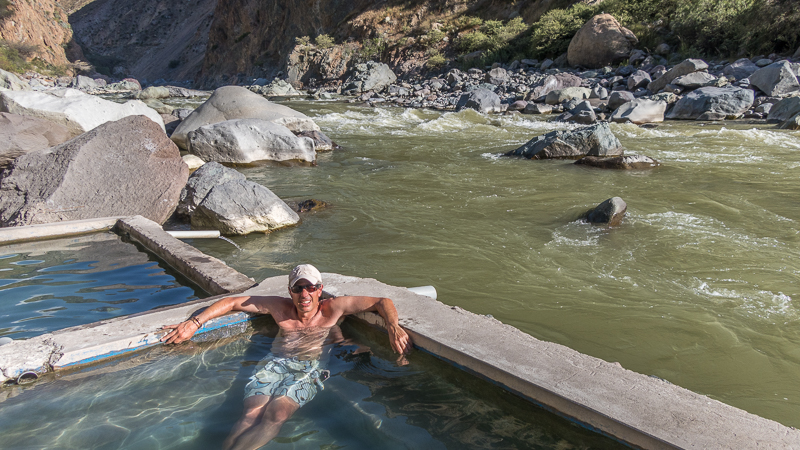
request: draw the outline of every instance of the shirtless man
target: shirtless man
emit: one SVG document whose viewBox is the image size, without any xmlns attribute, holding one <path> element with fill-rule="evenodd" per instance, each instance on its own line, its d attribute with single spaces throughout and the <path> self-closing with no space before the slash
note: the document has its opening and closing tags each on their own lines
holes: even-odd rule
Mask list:
<svg viewBox="0 0 800 450">
<path fill-rule="evenodd" d="M 303 264 L 294 268 L 289 277 L 289 298 L 274 296 L 250 296 L 226 297 L 216 302 L 199 314 L 179 324 L 163 327 L 171 330 L 161 338 L 162 343 L 173 344 L 189 340 L 203 323 L 232 311 L 243 311 L 252 313 L 271 314 L 281 330 L 273 345 L 273 350 L 259 365 L 259 369 L 245 388 L 244 412 L 223 445 L 225 449 L 255 449 L 264 445 L 276 436 L 284 422 L 315 395 L 322 381 L 319 361 L 322 345 L 330 330 L 342 316 L 365 311 L 375 311 L 384 319 L 393 351 L 406 355 L 413 347 L 409 335 L 399 326 L 397 311 L 391 299 L 362 296 L 345 296 L 320 300 L 323 286 L 320 272 L 313 265 Z"/>
</svg>

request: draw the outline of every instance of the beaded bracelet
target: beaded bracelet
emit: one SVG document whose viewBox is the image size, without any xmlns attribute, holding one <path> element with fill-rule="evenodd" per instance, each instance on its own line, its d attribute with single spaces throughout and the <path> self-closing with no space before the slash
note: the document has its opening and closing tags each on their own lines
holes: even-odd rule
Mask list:
<svg viewBox="0 0 800 450">
<path fill-rule="evenodd" d="M 202 327 L 202 325 L 197 317 L 190 317 L 189 321 L 190 320 L 197 325 L 198 329 Z"/>
</svg>

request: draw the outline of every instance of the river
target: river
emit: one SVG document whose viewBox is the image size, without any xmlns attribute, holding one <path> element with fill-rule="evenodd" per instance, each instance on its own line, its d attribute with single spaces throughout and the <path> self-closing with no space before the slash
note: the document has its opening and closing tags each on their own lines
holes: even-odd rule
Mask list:
<svg viewBox="0 0 800 450">
<path fill-rule="evenodd" d="M 287 273 L 295 263 L 313 263 L 322 271 L 369 278 L 400 286 L 435 285 L 441 302 L 492 316 L 537 338 L 562 344 L 579 351 L 670 382 L 789 426 L 800 426 L 800 348 L 798 276 L 800 272 L 800 179 L 800 134 L 742 122 L 710 123 L 668 122 L 651 129 L 615 124 L 610 126 L 630 154 L 645 154 L 664 164 L 653 171 L 613 171 L 576 166 L 570 161 L 535 161 L 497 156 L 540 134 L 572 125 L 545 121 L 543 116 L 486 116 L 470 111 L 451 113 L 385 107 L 375 108 L 330 102 L 293 101 L 286 104 L 311 116 L 344 149 L 318 155 L 318 167 L 267 165 L 242 169 L 248 179 L 265 185 L 285 200 L 319 199 L 330 203 L 330 208 L 305 215 L 299 226 L 265 235 L 257 234 L 233 238 L 242 250 L 220 240 L 195 240 L 192 244 L 256 279 Z M 614 195 L 623 198 L 629 207 L 624 222 L 615 228 L 592 226 L 577 220 L 584 212 Z"/>
</svg>

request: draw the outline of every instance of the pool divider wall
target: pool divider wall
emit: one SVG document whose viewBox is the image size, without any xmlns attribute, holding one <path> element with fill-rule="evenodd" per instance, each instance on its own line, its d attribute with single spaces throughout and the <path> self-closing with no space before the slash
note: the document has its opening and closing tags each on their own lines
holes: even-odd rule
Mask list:
<svg viewBox="0 0 800 450">
<path fill-rule="evenodd" d="M 661 380 L 627 370 L 618 365 L 585 355 L 558 344 L 541 341 L 491 317 L 478 315 L 376 280 L 324 273 L 325 290 L 332 295 L 366 295 L 392 298 L 397 306 L 401 324 L 409 333 L 418 349 L 432 354 L 478 376 L 493 382 L 545 408 L 587 427 L 635 447 L 650 449 L 685 448 L 800 448 L 800 431 L 749 413 Z M 224 295 L 58 331 L 41 336 L 0 346 L 0 382 L 27 371 L 56 370 L 84 365 L 157 344 L 162 333 L 160 326 L 179 323 Z M 230 285 L 223 278 L 232 274 L 224 270 L 208 270 L 194 266 L 225 264 L 169 236 L 156 223 L 137 217 L 120 220 L 118 227 L 192 279 L 209 279 L 208 285 L 226 289 L 244 287 L 247 277 L 229 268 L 241 283 Z M 287 295 L 287 276 L 271 277 L 245 291 L 243 295 Z M 252 318 L 249 314 L 236 313 L 207 322 L 201 329 L 202 333 L 242 323 Z M 349 320 L 360 320 L 382 327 L 382 319 L 374 313 L 362 313 Z M 197 271 L 194 277 L 183 270 Z"/>
<path fill-rule="evenodd" d="M 15 227 L 10 227 L 0 228 L 0 245 L 37 240 L 47 239 L 91 233 L 102 231 L 108 231 L 112 229 L 122 217 L 110 217 L 106 218 L 101 218 L 61 222 Z"/>
</svg>

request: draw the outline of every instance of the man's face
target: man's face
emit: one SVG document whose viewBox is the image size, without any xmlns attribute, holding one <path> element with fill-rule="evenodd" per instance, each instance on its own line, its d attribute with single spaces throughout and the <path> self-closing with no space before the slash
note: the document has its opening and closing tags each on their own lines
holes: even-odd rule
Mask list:
<svg viewBox="0 0 800 450">
<path fill-rule="evenodd" d="M 314 312 L 318 308 L 319 302 L 319 298 L 322 292 L 322 285 L 314 285 L 306 279 L 301 279 L 291 288 L 289 290 L 291 298 L 298 312 Z M 308 291 L 313 290 L 313 292 Z"/>
</svg>

